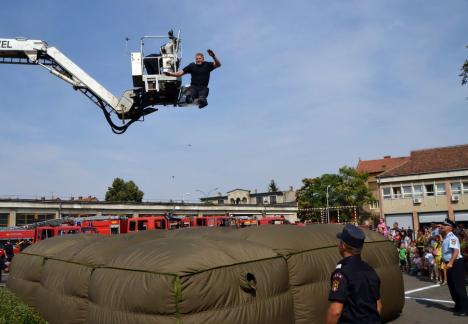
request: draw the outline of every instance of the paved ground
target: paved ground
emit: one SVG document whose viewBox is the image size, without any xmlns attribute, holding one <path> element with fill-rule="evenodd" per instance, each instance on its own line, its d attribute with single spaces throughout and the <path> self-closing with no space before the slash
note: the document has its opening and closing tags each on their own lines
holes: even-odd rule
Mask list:
<svg viewBox="0 0 468 324">
<path fill-rule="evenodd" d="M 405 306 L 400 317 L 390 323 L 395 324 L 426 323 L 445 323 L 456 324 L 460 323 L 468 324 L 468 317 L 460 317 L 454 316 L 450 308 L 454 306 L 447 286 L 436 285 L 425 278 L 420 278 L 414 277 L 404 274 L 405 296 Z"/>
<path fill-rule="evenodd" d="M 441 286 L 433 283 L 424 278 L 420 278 L 414 277 L 404 274 L 405 296 L 405 305 L 402 314 L 396 319 L 388 323 L 393 324 L 415 324 L 419 323 L 424 324 L 431 323 L 468 324 L 468 317 L 460 317 L 454 316 L 450 310 L 454 305 L 451 299 L 447 285 Z M 8 278 L 8 274 L 3 274 L 0 286 L 4 286 L 5 282 Z"/>
</svg>

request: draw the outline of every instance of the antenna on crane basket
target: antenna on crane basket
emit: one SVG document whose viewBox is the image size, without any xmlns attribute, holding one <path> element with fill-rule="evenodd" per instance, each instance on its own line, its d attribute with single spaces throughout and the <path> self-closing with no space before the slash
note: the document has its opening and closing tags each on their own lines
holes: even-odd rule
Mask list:
<svg viewBox="0 0 468 324">
<path fill-rule="evenodd" d="M 125 46 L 127 52 L 128 50 L 128 43 L 130 39 L 131 38 L 127 37 L 125 39 Z"/>
</svg>

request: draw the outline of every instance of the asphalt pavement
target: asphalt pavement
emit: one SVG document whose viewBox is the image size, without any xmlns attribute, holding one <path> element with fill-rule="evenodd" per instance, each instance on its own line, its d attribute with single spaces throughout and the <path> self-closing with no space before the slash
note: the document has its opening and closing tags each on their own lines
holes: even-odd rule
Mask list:
<svg viewBox="0 0 468 324">
<path fill-rule="evenodd" d="M 405 300 L 405 305 L 401 315 L 393 321 L 389 322 L 393 324 L 432 323 L 444 323 L 457 324 L 459 323 L 468 324 L 468 317 L 459 317 L 454 315 L 450 308 L 455 307 L 450 295 L 449 290 L 447 285 L 438 285 L 431 281 L 426 277 L 415 277 L 404 274 Z"/>
</svg>

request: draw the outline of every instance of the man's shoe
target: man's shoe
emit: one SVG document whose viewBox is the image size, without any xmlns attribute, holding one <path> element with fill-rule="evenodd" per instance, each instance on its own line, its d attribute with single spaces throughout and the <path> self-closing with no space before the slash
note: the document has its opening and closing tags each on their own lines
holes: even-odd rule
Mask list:
<svg viewBox="0 0 468 324">
<path fill-rule="evenodd" d="M 454 315 L 457 316 L 462 316 L 460 317 L 468 316 L 468 313 L 466 312 L 454 312 Z"/>
<path fill-rule="evenodd" d="M 208 104 L 207 100 L 205 99 L 199 99 L 199 109 L 201 109 L 207 106 Z"/>
</svg>

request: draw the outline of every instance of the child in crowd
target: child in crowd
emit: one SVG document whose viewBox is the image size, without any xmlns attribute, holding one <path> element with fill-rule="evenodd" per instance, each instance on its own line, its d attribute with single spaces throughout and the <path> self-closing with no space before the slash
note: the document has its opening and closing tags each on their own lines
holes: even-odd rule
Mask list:
<svg viewBox="0 0 468 324">
<path fill-rule="evenodd" d="M 378 232 L 384 236 L 387 236 L 388 234 L 388 232 L 387 227 L 383 218 L 380 218 L 379 223 L 377 227 Z"/>
<path fill-rule="evenodd" d="M 419 252 L 416 250 L 412 259 L 411 258 L 411 262 L 410 275 L 414 275 L 415 276 L 419 274 L 420 274 L 422 265 L 421 263 L 421 259 L 419 255 Z"/>
<path fill-rule="evenodd" d="M 434 239 L 434 242 L 432 246 L 433 250 L 434 259 L 434 263 L 435 281 L 439 283 L 441 283 L 441 273 L 442 253 L 442 240 L 443 242 L 441 235 L 436 235 Z"/>
<path fill-rule="evenodd" d="M 438 262 L 439 274 L 439 282 L 442 286 L 447 284 L 447 270 L 446 265 L 442 260 L 442 245 L 443 239 L 442 235 L 439 234 L 435 239 L 435 243 L 437 244 L 437 254 L 436 259 L 439 263 Z"/>
<path fill-rule="evenodd" d="M 404 245 L 408 252 L 408 250 L 410 246 L 411 240 L 412 239 L 408 236 L 406 231 L 402 231 L 401 234 L 401 243 L 405 244 Z"/>
<path fill-rule="evenodd" d="M 415 256 L 418 251 L 415 240 L 414 242 L 413 240 L 410 244 L 408 251 L 408 255 L 409 255 L 408 259 L 409 265 L 408 263 L 408 268 L 411 269 L 412 267 L 412 263 Z"/>
<path fill-rule="evenodd" d="M 434 265 L 434 258 L 433 251 L 432 247 L 427 247 L 426 250 L 424 257 L 426 266 L 427 272 L 431 279 L 431 280 L 435 280 Z"/>
<path fill-rule="evenodd" d="M 407 271 L 407 251 L 403 242 L 402 244 L 401 242 L 400 247 L 398 250 L 400 263 L 400 267 L 401 271 Z"/>
</svg>

